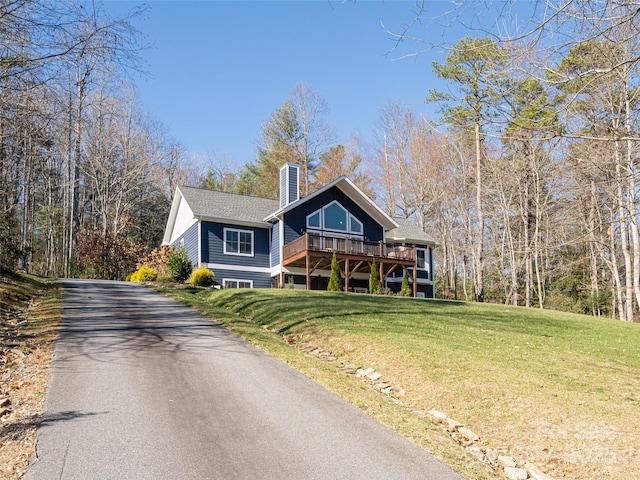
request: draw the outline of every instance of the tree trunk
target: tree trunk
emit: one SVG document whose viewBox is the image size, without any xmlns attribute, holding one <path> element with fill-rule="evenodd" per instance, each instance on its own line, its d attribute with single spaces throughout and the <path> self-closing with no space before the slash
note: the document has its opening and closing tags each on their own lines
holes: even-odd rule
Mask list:
<svg viewBox="0 0 640 480">
<path fill-rule="evenodd" d="M 478 222 L 475 255 L 475 298 L 477 302 L 484 302 L 484 221 L 485 223 L 482 201 L 482 174 L 481 169 L 482 165 L 481 134 L 479 119 L 475 124 L 475 138 L 476 160 L 476 200 L 477 218 Z"/>
</svg>

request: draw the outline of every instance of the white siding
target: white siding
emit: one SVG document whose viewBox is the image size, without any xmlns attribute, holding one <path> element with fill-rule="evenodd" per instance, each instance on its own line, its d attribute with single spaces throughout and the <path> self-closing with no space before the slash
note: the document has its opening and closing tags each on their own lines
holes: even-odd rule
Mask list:
<svg viewBox="0 0 640 480">
<path fill-rule="evenodd" d="M 172 244 L 195 222 L 194 215 L 184 198 L 180 198 L 180 202 L 178 208 L 175 221 L 172 232 L 172 236 L 169 243 Z"/>
</svg>

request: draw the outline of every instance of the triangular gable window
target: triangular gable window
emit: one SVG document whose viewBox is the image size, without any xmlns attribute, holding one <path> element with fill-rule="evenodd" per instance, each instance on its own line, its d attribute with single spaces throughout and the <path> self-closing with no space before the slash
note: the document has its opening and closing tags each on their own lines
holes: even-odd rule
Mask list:
<svg viewBox="0 0 640 480">
<path fill-rule="evenodd" d="M 336 202 L 334 202 L 323 208 L 324 222 L 324 228 L 328 230 L 333 230 L 347 232 L 347 222 L 348 212 L 340 205 Z"/>
<path fill-rule="evenodd" d="M 306 217 L 306 224 L 308 229 L 313 230 L 336 232 L 341 232 L 358 237 L 362 237 L 363 233 L 363 224 L 336 201 L 333 201 L 321 209 L 314 212 Z"/>
</svg>

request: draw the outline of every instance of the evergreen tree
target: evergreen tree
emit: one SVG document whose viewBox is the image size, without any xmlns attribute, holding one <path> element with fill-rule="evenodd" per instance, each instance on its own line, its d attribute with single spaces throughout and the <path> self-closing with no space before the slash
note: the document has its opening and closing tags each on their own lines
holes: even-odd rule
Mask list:
<svg viewBox="0 0 640 480">
<path fill-rule="evenodd" d="M 371 267 L 371 272 L 369 280 L 369 289 L 370 293 L 375 294 L 380 292 L 382 288 L 382 284 L 381 284 L 379 272 L 374 258 Z"/>
<path fill-rule="evenodd" d="M 338 262 L 335 253 L 333 255 L 331 267 L 331 274 L 327 290 L 330 291 L 342 291 L 343 289 L 341 276 Z"/>
<path fill-rule="evenodd" d="M 188 258 L 187 252 L 183 246 L 178 247 L 180 248 L 173 248 L 170 253 L 167 263 L 167 267 L 172 278 L 178 282 L 183 282 L 187 280 L 193 271 L 193 267 Z"/>
<path fill-rule="evenodd" d="M 498 105 L 500 97 L 500 88 L 504 86 L 506 78 L 505 67 L 508 54 L 492 38 L 479 38 L 465 37 L 454 44 L 443 65 L 435 61 L 432 65 L 434 73 L 440 78 L 449 81 L 453 90 L 456 94 L 431 90 L 427 102 L 438 102 L 442 106 L 443 120 L 451 126 L 453 131 L 460 130 L 474 146 L 475 151 L 476 175 L 475 183 L 476 195 L 476 238 L 472 240 L 475 245 L 472 257 L 475 272 L 474 285 L 476 301 L 484 302 L 484 279 L 485 261 L 484 254 L 485 220 L 483 206 L 483 168 L 487 155 L 487 148 L 485 144 L 486 126 L 494 121 L 498 113 Z"/>
<path fill-rule="evenodd" d="M 409 279 L 407 273 L 405 272 L 402 283 L 400 292 L 400 296 L 407 297 L 411 297 L 412 295 L 412 290 L 409 284 Z"/>
</svg>

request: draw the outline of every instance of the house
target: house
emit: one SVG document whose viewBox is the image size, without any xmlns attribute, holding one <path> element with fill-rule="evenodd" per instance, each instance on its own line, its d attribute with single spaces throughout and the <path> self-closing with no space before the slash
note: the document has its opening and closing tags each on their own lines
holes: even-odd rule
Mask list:
<svg viewBox="0 0 640 480">
<path fill-rule="evenodd" d="M 328 287 L 332 257 L 335 252 L 340 265 L 346 291 L 366 292 L 373 261 L 379 270 L 382 284 L 395 292 L 399 292 L 405 271 L 409 276 L 414 296 L 434 298 L 433 251 L 435 244 L 412 220 L 390 217 L 346 177 L 341 177 L 306 197 L 299 197 L 299 169 L 297 165 L 287 164 L 280 170 L 280 200 L 275 200 L 181 186 L 176 189 L 163 239 L 163 245 L 184 246 L 190 260 L 196 267 L 204 265 L 215 272 L 216 286 L 223 288 L 254 288 L 287 287 L 322 290 Z"/>
</svg>

